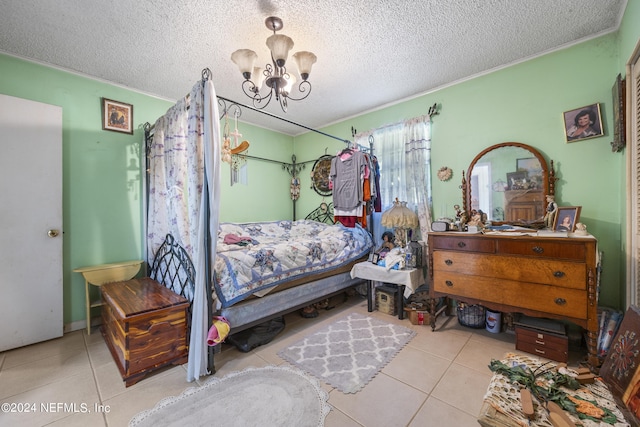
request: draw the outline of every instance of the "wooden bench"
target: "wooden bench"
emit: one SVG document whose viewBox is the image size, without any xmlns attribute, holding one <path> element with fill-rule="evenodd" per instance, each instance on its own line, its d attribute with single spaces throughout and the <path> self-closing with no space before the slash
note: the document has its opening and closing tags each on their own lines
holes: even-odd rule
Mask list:
<svg viewBox="0 0 640 427">
<path fill-rule="evenodd" d="M 134 384 L 152 371 L 170 364 L 182 364 L 187 362 L 188 355 L 187 334 L 187 312 L 189 305 L 188 300 L 163 286 L 149 277 L 105 284 L 101 288 L 103 301 L 102 316 L 103 320 L 102 333 L 127 387 Z"/>
</svg>

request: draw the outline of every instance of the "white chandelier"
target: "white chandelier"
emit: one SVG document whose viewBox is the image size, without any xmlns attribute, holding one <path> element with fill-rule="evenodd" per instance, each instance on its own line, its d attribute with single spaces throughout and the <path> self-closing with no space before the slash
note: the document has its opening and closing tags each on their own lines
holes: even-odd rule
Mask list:
<svg viewBox="0 0 640 427">
<path fill-rule="evenodd" d="M 302 96 L 298 98 L 292 97 L 290 92 L 296 81 L 294 75 L 288 73 L 285 65 L 288 55 L 294 44 L 293 40 L 288 36 L 275 33 L 283 28 L 283 21 L 277 17 L 268 17 L 265 21 L 266 28 L 273 31 L 273 35 L 267 38 L 266 44 L 271 53 L 272 64 L 267 63 L 264 69 L 253 66 L 258 56 L 255 52 L 249 49 L 239 49 L 232 53 L 231 59 L 239 68 L 245 80 L 242 84 L 242 89 L 247 96 L 253 99 L 253 107 L 260 109 L 266 107 L 274 96 L 278 100 L 283 111 L 286 112 L 288 100 L 298 101 L 307 98 L 311 91 L 311 84 L 308 80 L 312 66 L 318 58 L 312 52 L 304 51 L 297 52 L 293 56 L 297 66 L 299 74 L 302 79 L 297 88 Z M 262 96 L 261 91 L 263 84 L 269 88 L 269 92 Z"/>
</svg>

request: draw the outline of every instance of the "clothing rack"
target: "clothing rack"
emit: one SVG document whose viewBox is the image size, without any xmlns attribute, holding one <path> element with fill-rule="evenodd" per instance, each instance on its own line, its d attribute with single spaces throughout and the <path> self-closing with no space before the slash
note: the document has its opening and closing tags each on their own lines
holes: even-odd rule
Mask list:
<svg viewBox="0 0 640 427">
<path fill-rule="evenodd" d="M 241 108 L 246 108 L 268 116 L 297 126 L 305 129 L 325 136 L 334 139 L 347 143 L 351 143 L 352 142 L 344 139 L 324 132 L 298 123 L 257 108 L 231 100 L 227 98 L 221 96 L 217 96 L 219 105 L 223 107 L 223 112 L 221 115 L 221 119 L 231 108 L 236 107 L 241 110 Z M 228 102 L 231 104 L 227 107 L 226 102 Z"/>
</svg>

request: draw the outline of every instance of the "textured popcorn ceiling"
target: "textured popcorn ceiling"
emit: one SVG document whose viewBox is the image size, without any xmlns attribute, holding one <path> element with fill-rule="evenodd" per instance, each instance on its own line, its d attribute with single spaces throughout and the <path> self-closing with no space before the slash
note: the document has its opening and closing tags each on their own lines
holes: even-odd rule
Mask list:
<svg viewBox="0 0 640 427">
<path fill-rule="evenodd" d="M 269 58 L 265 40 L 271 34 L 264 25 L 264 19 L 273 14 L 284 21 L 283 33 L 295 41 L 293 51 L 310 50 L 319 58 L 311 73 L 312 93 L 305 101 L 291 102 L 285 115 L 274 101 L 265 109 L 271 113 L 316 128 L 459 81 L 616 30 L 628 0 L 324 0 L 320 1 L 290 0 L 255 1 L 241 0 L 0 0 L 0 51 L 88 75 L 173 101 L 185 95 L 200 77 L 203 68 L 211 68 L 217 94 L 246 103 L 251 103 L 241 91 L 241 76 L 229 55 L 238 48 L 250 48 L 258 53 L 258 64 L 264 66 Z M 244 112 L 242 120 L 294 135 L 306 130 L 251 112 Z"/>
</svg>

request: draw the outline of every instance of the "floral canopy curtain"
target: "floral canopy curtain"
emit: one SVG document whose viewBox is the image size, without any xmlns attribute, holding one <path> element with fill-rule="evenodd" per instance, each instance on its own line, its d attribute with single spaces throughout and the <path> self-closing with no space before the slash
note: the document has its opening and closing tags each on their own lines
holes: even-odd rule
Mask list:
<svg viewBox="0 0 640 427">
<path fill-rule="evenodd" d="M 380 195 L 382 202 L 382 212 L 392 207 L 395 199 L 407 202 L 407 206 L 418 214 L 419 220 L 420 236 L 414 236 L 413 241 L 417 238 L 425 238 L 432 222 L 431 209 L 431 124 L 430 117 L 426 115 L 406 121 L 386 126 L 367 133 L 356 135 L 355 142 L 363 146 L 369 135 L 373 135 L 375 143 L 374 152 L 380 165 Z M 376 212 L 373 216 L 375 230 L 382 229 L 380 222 L 381 214 Z M 382 243 L 380 232 L 375 237 L 378 246 Z"/>
<path fill-rule="evenodd" d="M 196 83 L 187 97 L 179 101 L 155 122 L 153 143 L 149 155 L 150 170 L 147 230 L 147 260 L 151 263 L 156 252 L 163 242 L 166 235 L 171 234 L 190 256 L 196 270 L 195 289 L 192 299 L 192 313 L 187 375 L 187 381 L 197 380 L 200 376 L 208 374 L 206 336 L 208 329 L 208 313 L 206 289 L 206 265 L 215 259 L 215 243 L 211 248 L 210 259 L 206 258 L 207 231 L 212 230 L 214 234 L 218 227 L 220 176 L 220 133 L 215 89 L 211 80 Z M 207 210 L 210 214 L 208 228 L 206 222 Z"/>
</svg>

